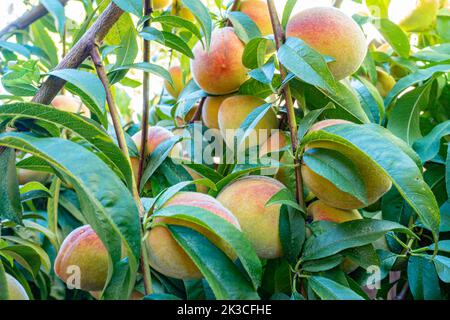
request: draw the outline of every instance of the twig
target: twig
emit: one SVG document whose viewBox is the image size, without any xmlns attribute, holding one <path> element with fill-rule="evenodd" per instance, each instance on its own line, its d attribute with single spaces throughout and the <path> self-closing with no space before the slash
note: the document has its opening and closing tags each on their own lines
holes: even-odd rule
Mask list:
<svg viewBox="0 0 450 320">
<path fill-rule="evenodd" d="M 198 107 L 193 117 L 190 121 L 190 123 L 195 123 L 193 122 L 199 121 L 201 120 L 202 112 L 206 98 L 207 97 L 203 97 L 200 102 Z"/>
<path fill-rule="evenodd" d="M 286 104 L 287 116 L 290 129 L 292 149 L 294 155 L 297 155 L 298 135 L 296 119 L 293 101 L 289 85 L 286 85 L 283 90 L 283 94 Z M 271 19 L 277 50 L 281 47 L 285 40 L 285 35 L 279 20 L 275 5 L 273 0 L 267 0 L 267 2 Z M 297 201 L 303 209 L 305 206 L 303 194 L 303 185 L 299 158 L 295 157 L 294 162 L 295 166 L 296 186 L 297 195 L 296 193 Z M 284 81 L 287 75 L 287 71 L 281 63 L 279 65 L 280 69 L 281 81 Z"/>
<path fill-rule="evenodd" d="M 141 129 L 142 135 L 140 154 L 139 168 L 138 173 L 138 178 L 137 185 L 140 186 L 144 169 L 145 157 L 146 159 L 148 132 L 149 107 L 149 101 L 150 77 L 149 73 L 144 71 L 143 74 L 143 107 Z M 143 44 L 143 58 L 144 62 L 150 62 L 150 41 L 144 39 Z M 144 16 L 149 16 L 153 13 L 152 6 L 152 0 L 144 0 Z M 144 23 L 144 27 L 148 27 L 150 24 L 150 19 L 147 19 Z"/>
<path fill-rule="evenodd" d="M 108 32 L 121 16 L 124 11 L 113 3 L 111 3 L 77 43 L 68 53 L 55 69 L 78 68 L 90 54 L 96 43 L 101 43 Z M 42 85 L 37 93 L 31 101 L 44 104 L 49 104 L 62 88 L 66 82 L 58 77 L 50 76 Z"/>
<path fill-rule="evenodd" d="M 34 7 L 23 15 L 8 25 L 0 31 L 0 38 L 2 38 L 6 35 L 15 31 L 27 28 L 31 24 L 47 14 L 48 12 L 46 8 L 41 4 Z M 64 7 L 69 0 L 59 0 Z"/>
</svg>

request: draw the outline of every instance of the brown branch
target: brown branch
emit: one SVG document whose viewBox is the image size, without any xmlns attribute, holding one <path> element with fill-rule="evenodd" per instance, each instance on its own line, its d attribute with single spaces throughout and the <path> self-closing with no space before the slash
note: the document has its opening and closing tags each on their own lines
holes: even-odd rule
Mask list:
<svg viewBox="0 0 450 320">
<path fill-rule="evenodd" d="M 233 3 L 232 7 L 230 8 L 230 12 L 237 11 L 241 8 L 240 7 L 241 1 L 239 0 L 235 0 Z M 231 20 L 229 19 L 228 18 L 227 25 L 228 26 L 232 26 Z"/>
<path fill-rule="evenodd" d="M 138 179 L 137 184 L 140 189 L 142 175 L 143 175 L 145 160 L 147 151 L 148 127 L 149 114 L 150 104 L 149 106 L 150 98 L 149 94 L 150 84 L 150 77 L 149 73 L 144 71 L 143 76 L 143 107 L 141 129 L 142 135 L 140 154 L 139 168 L 138 173 Z M 144 39 L 143 44 L 143 62 L 150 62 L 150 41 Z M 144 16 L 150 16 L 153 11 L 152 9 L 151 0 L 144 0 Z M 147 19 L 144 23 L 144 27 L 148 27 L 150 24 L 150 19 Z"/>
<path fill-rule="evenodd" d="M 34 7 L 23 15 L 8 25 L 0 31 L 0 38 L 3 38 L 4 36 L 17 30 L 25 29 L 26 28 L 33 23 L 44 16 L 48 13 L 47 9 L 41 4 Z M 64 7 L 69 0 L 59 0 Z"/>
<path fill-rule="evenodd" d="M 77 68 L 82 64 L 85 59 L 89 57 L 92 50 L 96 43 L 101 43 L 106 35 L 115 23 L 116 23 L 123 13 L 123 10 L 121 9 L 113 3 L 111 3 L 77 43 L 68 53 L 55 69 Z M 50 76 L 42 85 L 37 93 L 31 101 L 44 104 L 49 104 L 63 87 L 66 82 L 58 77 Z"/>
<path fill-rule="evenodd" d="M 286 85 L 283 89 L 283 94 L 286 104 L 287 114 L 291 137 L 291 143 L 293 154 L 297 155 L 298 139 L 298 135 L 296 119 L 293 101 L 289 85 Z M 274 2 L 274 0 L 267 0 L 267 2 L 271 19 L 277 51 L 278 51 L 285 41 L 285 35 L 282 27 L 280 23 Z M 303 194 L 303 185 L 301 171 L 300 162 L 297 156 L 294 159 L 295 168 L 297 200 L 303 210 L 305 206 Z M 281 63 L 279 63 L 281 79 L 282 83 L 287 75 L 287 71 Z"/>
<path fill-rule="evenodd" d="M 201 120 L 202 112 L 206 98 L 207 97 L 203 97 L 200 102 L 198 107 L 190 122 L 190 123 L 194 123 Z"/>
</svg>

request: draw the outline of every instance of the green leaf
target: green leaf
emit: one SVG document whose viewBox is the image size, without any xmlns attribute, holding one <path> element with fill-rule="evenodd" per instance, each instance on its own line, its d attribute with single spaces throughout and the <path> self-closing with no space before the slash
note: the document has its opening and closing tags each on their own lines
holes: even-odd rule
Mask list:
<svg viewBox="0 0 450 320">
<path fill-rule="evenodd" d="M 59 0 L 40 0 L 41 3 L 53 17 L 55 19 L 57 27 L 61 36 L 63 36 L 66 19 L 65 14 L 64 7 Z"/>
<path fill-rule="evenodd" d="M 175 34 L 168 32 L 164 31 L 160 31 L 154 28 L 150 27 L 146 27 L 139 33 L 142 38 L 149 41 L 155 41 L 161 44 L 177 51 L 192 59 L 195 58 L 190 48 L 186 42 L 181 38 Z"/>
<path fill-rule="evenodd" d="M 107 248 L 112 260 L 113 267 L 112 279 L 120 270 L 116 267 L 121 258 L 122 243 L 127 252 L 129 273 L 128 282 L 123 284 L 128 287 L 122 293 L 122 297 L 130 293 L 135 281 L 138 257 L 140 257 L 140 230 L 139 213 L 131 193 L 114 173 L 94 154 L 83 147 L 71 141 L 57 138 L 38 138 L 22 133 L 6 133 L 0 135 L 0 145 L 21 150 L 39 157 L 48 162 L 58 174 L 73 185 L 78 195 L 82 211 L 87 221 L 93 228 Z"/>
<path fill-rule="evenodd" d="M 438 244 L 439 251 L 450 253 L 450 240 L 441 240 L 443 241 L 439 241 Z M 434 250 L 435 246 L 433 243 L 432 245 L 428 246 L 429 251 L 430 250 Z"/>
<path fill-rule="evenodd" d="M 358 80 L 352 81 L 352 87 L 357 94 L 361 105 L 368 116 L 371 122 L 381 124 L 385 112 L 383 99 L 376 87 L 368 80 L 363 78 L 359 78 Z"/>
<path fill-rule="evenodd" d="M 420 126 L 420 112 L 425 109 L 429 102 L 430 95 L 431 81 L 428 84 L 420 87 L 406 94 L 397 100 L 389 118 L 388 124 L 387 128 L 398 137 L 402 139 L 410 145 L 412 146 L 414 142 L 422 137 Z"/>
<path fill-rule="evenodd" d="M 278 56 L 280 63 L 296 76 L 303 81 L 323 89 L 329 92 L 334 92 L 336 88 L 336 83 L 331 73 L 323 56 L 311 48 L 302 40 L 295 38 L 288 38 L 287 40 L 278 51 Z"/>
<path fill-rule="evenodd" d="M 388 18 L 388 12 L 390 0 L 366 0 L 365 3 L 368 9 L 369 9 L 372 16 L 380 18 Z"/>
<path fill-rule="evenodd" d="M 342 255 L 338 254 L 325 258 L 309 261 L 308 261 L 303 264 L 301 268 L 303 271 L 310 272 L 320 272 L 329 270 L 334 268 L 342 263 L 343 259 L 344 259 Z"/>
<path fill-rule="evenodd" d="M 259 68 L 252 70 L 248 73 L 250 77 L 251 77 L 257 80 L 262 83 L 267 84 L 271 84 L 273 80 L 275 71 L 275 65 L 274 60 L 272 57 L 268 62 Z"/>
<path fill-rule="evenodd" d="M 2 172 L 2 176 L 0 179 L 0 220 L 7 219 L 17 223 L 22 223 L 22 208 L 20 198 L 19 186 L 15 164 L 15 152 L 13 149 L 0 147 L 0 172 Z"/>
<path fill-rule="evenodd" d="M 441 292 L 437 273 L 430 256 L 426 257 L 416 256 L 411 256 L 408 262 L 407 271 L 408 281 L 410 288 L 412 294 L 416 300 L 441 300 Z"/>
<path fill-rule="evenodd" d="M 57 70 L 51 71 L 48 74 L 62 79 L 72 84 L 86 94 L 92 100 L 93 104 L 86 105 L 92 112 L 96 114 L 101 121 L 104 126 L 107 127 L 107 123 L 105 103 L 106 95 L 105 90 L 100 80 L 93 74 L 89 72 L 73 69 L 61 69 Z"/>
<path fill-rule="evenodd" d="M 334 150 L 314 148 L 306 151 L 303 156 L 303 161 L 312 171 L 331 182 L 334 185 L 340 190 L 346 193 L 353 195 L 364 204 L 368 205 L 367 191 L 363 180 L 358 170 L 352 161 L 339 152 Z"/>
<path fill-rule="evenodd" d="M 252 282 L 255 289 L 261 284 L 262 268 L 259 260 L 252 246 L 243 233 L 234 226 L 224 219 L 207 210 L 201 208 L 189 206 L 172 206 L 172 205 L 160 209 L 153 214 L 154 217 L 169 217 L 184 220 L 198 224 L 212 232 L 221 238 L 231 246 L 239 258 L 244 268 L 247 272 Z"/>
<path fill-rule="evenodd" d="M 183 163 L 183 165 L 189 168 L 197 173 L 202 176 L 216 183 L 223 179 L 225 177 L 219 173 L 215 170 L 207 166 L 202 164 L 190 163 Z"/>
<path fill-rule="evenodd" d="M 168 227 L 173 236 L 178 243 L 185 251 L 204 275 L 216 298 L 220 300 L 246 300 L 248 299 L 255 300 L 259 298 L 252 285 L 226 255 L 220 250 L 213 245 L 210 241 L 200 234 L 193 230 L 185 227 L 172 225 Z"/>
<path fill-rule="evenodd" d="M 181 0 L 182 4 L 190 10 L 200 25 L 202 30 L 205 37 L 206 47 L 208 50 L 211 42 L 212 28 L 213 24 L 212 20 L 210 16 L 208 8 L 199 0 Z"/>
<path fill-rule="evenodd" d="M 313 110 L 308 113 L 299 121 L 298 126 L 298 141 L 302 141 L 303 138 L 312 126 L 324 111 L 335 108 L 334 104 L 332 103 L 328 103 L 324 108 Z"/>
<path fill-rule="evenodd" d="M 93 122 L 78 115 L 68 112 L 58 110 L 45 105 L 30 103 L 15 103 L 13 104 L 3 105 L 0 109 L 0 116 L 6 116 L 21 117 L 40 120 L 52 123 L 70 130 L 86 140 L 106 156 L 101 158 L 109 165 L 118 169 L 122 174 L 124 179 L 131 189 L 132 183 L 132 174 L 130 166 L 126 158 L 121 151 L 119 147 L 115 144 L 110 136 Z M 30 169 L 36 169 L 41 171 L 42 167 L 38 164 L 27 168 Z M 19 163 L 19 166 L 25 163 L 26 159 Z M 28 158 L 31 162 L 33 159 Z"/>
<path fill-rule="evenodd" d="M 166 80 L 170 83 L 173 84 L 173 80 L 169 72 L 164 68 L 158 65 L 146 62 L 139 62 L 141 63 L 137 63 L 115 67 L 114 67 L 112 71 L 123 70 L 132 69 L 136 69 L 140 70 L 157 75 Z"/>
<path fill-rule="evenodd" d="M 334 281 L 324 277 L 318 276 L 313 276 L 308 279 L 308 284 L 317 295 L 323 300 L 363 300 L 365 299 L 349 288 L 342 285 Z"/>
<path fill-rule="evenodd" d="M 421 170 L 418 165 L 409 155 L 410 151 L 406 152 L 410 148 L 404 143 L 393 135 L 387 130 L 375 124 L 358 125 L 352 124 L 345 125 L 333 126 L 306 136 L 303 142 L 306 145 L 321 141 L 331 141 L 340 145 L 344 148 L 348 148 L 378 165 L 391 179 L 402 196 L 419 216 L 423 224 L 429 228 L 433 233 L 436 240 L 439 232 L 440 218 L 439 208 L 436 200 L 431 190 L 423 179 Z"/>
<path fill-rule="evenodd" d="M 379 19 L 373 18 L 372 24 L 375 26 L 385 39 L 400 56 L 404 58 L 408 58 L 410 53 L 410 46 L 409 39 L 406 33 L 398 26 L 394 23 L 387 19 Z"/>
<path fill-rule="evenodd" d="M 303 255 L 303 260 L 307 261 L 324 258 L 335 254 L 350 248 L 363 246 L 371 243 L 377 240 L 389 231 L 393 231 L 405 233 L 415 237 L 414 233 L 407 228 L 397 223 L 383 220 L 359 220 L 351 221 L 339 224 L 327 230 L 314 238 L 309 238 L 306 242 Z"/>
<path fill-rule="evenodd" d="M 297 261 L 305 240 L 306 236 L 306 227 L 305 220 L 303 216 L 300 211 L 295 210 L 291 207 L 285 206 L 287 205 L 282 205 L 280 211 L 279 224 L 279 228 L 280 240 L 282 247 L 283 255 L 287 260 L 290 264 L 295 265 Z"/>
<path fill-rule="evenodd" d="M 8 282 L 7 281 L 6 274 L 1 258 L 0 260 L 0 288 L 2 288 L 2 290 L 0 290 L 0 301 L 5 300 L 9 300 Z"/>
<path fill-rule="evenodd" d="M 194 35 L 200 40 L 202 40 L 202 36 L 198 28 L 194 23 L 190 21 L 177 16 L 163 15 L 158 17 L 152 18 L 152 23 L 161 23 L 161 25 L 179 28 L 183 28 L 190 32 Z"/>
<path fill-rule="evenodd" d="M 140 0 L 112 0 L 118 7 L 127 12 L 129 12 L 140 18 L 142 16 L 143 8 L 143 2 Z"/>
<path fill-rule="evenodd" d="M 294 8 L 297 3 L 297 0 L 287 0 L 283 12 L 282 19 L 281 23 L 284 30 L 286 27 L 288 22 Z"/>
<path fill-rule="evenodd" d="M 22 55 L 27 58 L 31 57 L 30 56 L 30 51 L 24 46 L 16 43 L 4 41 L 0 41 L 0 48 L 1 48 L 14 52 L 18 53 Z"/>
<path fill-rule="evenodd" d="M 433 260 L 434 263 L 436 268 L 436 271 L 439 277 L 442 281 L 446 283 L 450 283 L 450 258 L 443 256 L 439 256 L 438 254 Z"/>
<path fill-rule="evenodd" d="M 259 67 L 264 64 L 266 54 L 268 45 L 270 44 L 270 40 L 262 37 L 254 38 L 247 43 L 244 50 L 243 54 L 242 61 L 245 66 L 250 69 L 255 69 Z"/>
<path fill-rule="evenodd" d="M 278 204 L 282 205 L 286 205 L 291 207 L 301 212 L 305 211 L 300 207 L 295 198 L 295 197 L 289 189 L 285 188 L 283 189 L 282 189 L 276 193 L 266 202 L 265 207 L 269 207 L 269 206 Z"/>
<path fill-rule="evenodd" d="M 441 139 L 445 136 L 450 135 L 450 120 L 448 120 L 439 124 L 432 129 L 430 133 L 424 137 L 416 141 L 413 146 L 414 149 L 420 157 L 423 163 L 424 163 L 432 159 L 439 153 L 440 147 L 440 143 Z"/>
<path fill-rule="evenodd" d="M 33 42 L 35 45 L 45 52 L 49 60 L 48 62 L 44 60 L 42 61 L 47 68 L 50 69 L 54 67 L 58 64 L 58 52 L 54 40 L 51 38 L 43 24 L 43 22 L 38 20 L 31 25 L 31 34 Z"/>
<path fill-rule="evenodd" d="M 444 64 L 442 65 L 438 65 L 423 69 L 421 69 L 399 80 L 388 94 L 385 100 L 385 105 L 389 106 L 396 97 L 405 90 L 414 85 L 427 80 L 437 74 L 450 72 L 450 64 Z"/>
<path fill-rule="evenodd" d="M 268 112 L 273 112 L 271 103 L 266 103 L 254 109 L 246 118 L 242 123 L 239 128 L 238 133 L 236 137 L 238 147 L 242 146 L 249 135 L 254 132 L 255 128 L 262 119 L 266 114 Z"/>
<path fill-rule="evenodd" d="M 251 40 L 255 38 L 261 37 L 261 33 L 258 27 L 255 23 L 249 16 L 244 13 L 237 11 L 232 11 L 234 12 L 229 12 L 228 16 L 233 26 L 237 36 L 245 43 L 247 43 Z"/>
<path fill-rule="evenodd" d="M 133 64 L 137 55 L 139 51 L 138 44 L 136 38 L 136 32 L 134 28 L 128 28 L 124 35 L 121 36 L 120 44 L 116 52 L 116 62 L 112 68 L 113 70 L 108 73 L 108 77 L 111 85 L 115 84 L 124 78 L 127 72 L 127 68 L 123 69 L 119 69 L 121 66 Z M 123 70 L 119 72 L 115 70 Z"/>
</svg>

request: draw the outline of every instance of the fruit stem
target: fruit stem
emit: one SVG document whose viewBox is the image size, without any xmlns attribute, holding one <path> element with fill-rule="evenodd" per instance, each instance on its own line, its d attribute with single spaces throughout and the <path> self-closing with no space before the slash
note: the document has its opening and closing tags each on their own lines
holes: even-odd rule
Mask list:
<svg viewBox="0 0 450 320">
<path fill-rule="evenodd" d="M 110 89 L 110 84 L 103 65 L 99 50 L 97 45 L 94 45 L 91 51 L 91 57 L 96 69 L 98 75 L 105 89 L 106 94 L 106 98 L 113 123 L 119 146 L 124 154 L 131 168 L 131 162 L 124 132 L 120 122 L 120 118 L 119 113 Z M 141 267 L 144 277 L 146 295 L 152 292 L 151 280 L 151 276 L 147 266 L 148 264 L 148 260 L 145 242 L 141 246 Z M 136 182 L 132 174 L 132 190 L 133 196 L 139 211 L 141 217 L 144 213 L 144 209 L 141 202 Z M 141 236 L 143 231 L 141 229 Z"/>
<path fill-rule="evenodd" d="M 291 142 L 293 154 L 297 155 L 298 135 L 296 119 L 294 105 L 289 84 L 283 88 L 283 94 L 286 104 L 287 114 L 291 137 Z M 267 0 L 267 2 L 271 19 L 277 51 L 282 46 L 285 40 L 285 36 L 277 13 L 275 5 L 273 0 Z M 303 184 L 300 163 L 298 156 L 294 158 L 295 169 L 297 201 L 304 210 L 305 207 L 303 192 Z M 282 83 L 287 75 L 287 71 L 281 63 L 279 64 L 281 79 Z"/>
<path fill-rule="evenodd" d="M 140 152 L 140 156 L 137 185 L 140 186 L 143 172 L 144 170 L 145 157 L 147 150 L 146 151 L 148 136 L 148 129 L 150 101 L 149 93 L 150 85 L 150 74 L 144 70 L 143 75 L 143 104 L 142 119 L 141 128 L 142 136 Z M 150 26 L 151 15 L 153 11 L 152 6 L 152 0 L 144 0 L 144 16 L 150 16 L 144 23 L 144 28 Z M 143 44 L 143 62 L 150 62 L 150 41 L 144 39 Z"/>
</svg>

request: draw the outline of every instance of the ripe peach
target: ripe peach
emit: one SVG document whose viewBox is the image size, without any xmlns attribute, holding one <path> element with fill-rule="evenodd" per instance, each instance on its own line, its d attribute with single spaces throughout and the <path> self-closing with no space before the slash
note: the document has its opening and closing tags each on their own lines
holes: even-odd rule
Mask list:
<svg viewBox="0 0 450 320">
<path fill-rule="evenodd" d="M 183 19 L 193 22 L 197 21 L 196 20 L 194 14 L 187 8 L 183 6 L 183 7 L 180 8 L 178 12 L 179 17 L 183 18 Z"/>
<path fill-rule="evenodd" d="M 331 7 L 314 7 L 302 11 L 291 18 L 287 25 L 286 30 L 287 37 L 295 37 L 301 39 L 314 49 L 324 55 L 332 57 L 336 60 L 329 63 L 329 67 L 336 80 L 340 80 L 356 72 L 361 65 L 367 53 L 367 49 L 366 38 L 357 23 L 344 13 L 338 9 Z"/>
<path fill-rule="evenodd" d="M 166 80 L 165 80 L 164 84 L 167 91 L 173 98 L 177 99 L 184 88 L 186 84 L 190 79 L 190 77 L 189 76 L 183 77 L 183 72 L 180 66 L 174 66 L 169 69 L 169 72 L 171 76 L 173 81 L 173 85 L 171 84 Z"/>
<path fill-rule="evenodd" d="M 249 176 L 237 180 L 228 185 L 218 195 L 216 199 L 232 212 L 238 219 L 244 233 L 252 244 L 256 252 L 260 258 L 271 259 L 277 258 L 282 256 L 282 249 L 279 234 L 279 218 L 281 205 L 277 205 L 265 206 L 268 200 L 275 194 L 286 187 L 278 181 L 269 177 L 259 176 Z"/>
<path fill-rule="evenodd" d="M 383 98 L 385 98 L 395 85 L 396 83 L 395 79 L 389 74 L 382 69 L 378 67 L 377 68 L 377 82 L 376 87 Z"/>
<path fill-rule="evenodd" d="M 390 19 L 399 25 L 404 30 L 408 32 L 424 31 L 430 28 L 432 24 L 435 20 L 440 6 L 440 0 L 391 0 L 389 7 L 389 13 Z"/>
<path fill-rule="evenodd" d="M 231 96 L 229 95 L 225 95 L 223 96 L 210 96 L 206 98 L 203 106 L 202 113 L 202 119 L 205 126 L 211 129 L 219 129 L 218 116 L 220 106 L 223 101 L 229 97 Z"/>
<path fill-rule="evenodd" d="M 180 127 L 184 126 L 188 123 L 192 121 L 198 109 L 198 105 L 193 107 L 192 107 L 186 115 L 185 115 L 183 119 L 181 116 L 177 116 L 175 117 L 175 121 L 178 127 Z"/>
<path fill-rule="evenodd" d="M 29 300 L 29 298 L 24 288 L 20 282 L 10 275 L 6 273 L 5 272 L 8 292 L 8 296 L 9 300 Z"/>
<path fill-rule="evenodd" d="M 69 284 L 77 285 L 75 277 L 76 275 L 80 276 L 79 281 L 80 289 L 87 291 L 100 291 L 104 288 L 108 275 L 109 255 L 103 243 L 94 231 L 89 225 L 85 225 L 74 230 L 69 234 L 63 242 L 56 258 L 54 268 L 56 275 L 65 282 L 71 281 L 70 277 L 74 277 L 74 282 Z"/>
<path fill-rule="evenodd" d="M 155 10 L 159 10 L 164 9 L 169 6 L 172 2 L 172 0 L 153 0 L 152 3 L 152 9 Z"/>
<path fill-rule="evenodd" d="M 244 49 L 244 45 L 230 26 L 214 31 L 212 36 L 210 50 L 206 51 L 200 42 L 196 44 L 193 50 L 195 57 L 191 62 L 191 67 L 192 75 L 197 84 L 206 92 L 213 95 L 224 95 L 238 90 L 241 85 L 248 79 L 247 70 L 242 61 L 242 57 Z"/>
<path fill-rule="evenodd" d="M 303 164 L 301 168 L 304 181 L 306 185 L 317 197 L 328 205 L 335 208 L 346 209 L 359 209 L 365 207 L 374 203 L 390 189 L 392 185 L 391 181 L 384 171 L 367 158 L 359 155 L 355 155 L 354 151 L 350 148 L 333 142 L 324 141 L 314 142 L 309 144 L 306 149 L 319 148 L 334 150 L 339 152 L 353 162 L 361 177 L 365 184 L 367 195 L 368 205 L 365 204 L 350 194 L 343 192 L 332 183 L 310 169 L 307 165 Z M 342 120 L 327 120 L 318 123 L 311 128 L 310 132 L 317 131 L 336 124 L 349 123 Z"/>
<path fill-rule="evenodd" d="M 166 227 L 157 225 L 150 230 L 146 239 L 150 264 L 155 269 L 159 272 L 169 277 L 186 280 L 189 279 L 198 279 L 202 278 L 202 274 L 195 264 L 173 237 L 170 232 Z M 163 207 L 174 206 L 190 206 L 205 209 L 224 219 L 239 229 L 241 228 L 235 216 L 227 209 L 215 199 L 208 195 L 192 192 L 179 192 L 166 203 Z M 154 223 L 163 223 L 183 226 L 191 228 L 205 236 L 232 259 L 236 258 L 235 254 L 229 246 L 215 234 L 205 228 L 193 223 L 173 218 L 156 218 Z"/>
<path fill-rule="evenodd" d="M 237 133 L 232 131 L 239 129 L 241 125 L 250 113 L 256 108 L 265 104 L 265 101 L 257 97 L 238 95 L 227 98 L 220 105 L 218 116 L 219 127 L 222 135 L 230 148 L 232 148 L 234 144 L 234 138 Z M 249 148 L 265 142 L 271 134 L 271 130 L 278 129 L 278 120 L 274 110 L 270 108 L 255 127 L 256 137 L 249 136 L 246 140 L 246 144 Z"/>
<path fill-rule="evenodd" d="M 71 96 L 65 95 L 59 95 L 55 97 L 51 103 L 52 106 L 57 109 L 63 111 L 80 114 L 81 115 L 85 117 L 90 118 L 91 117 L 91 113 L 89 109 L 77 98 Z"/>
<path fill-rule="evenodd" d="M 266 1 L 258 0 L 245 0 L 241 2 L 240 11 L 244 13 L 250 17 L 255 23 L 258 27 L 262 35 L 265 36 L 273 33 L 270 15 L 268 7 Z"/>
</svg>

